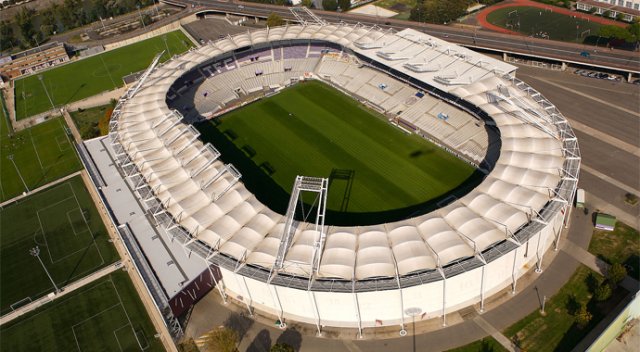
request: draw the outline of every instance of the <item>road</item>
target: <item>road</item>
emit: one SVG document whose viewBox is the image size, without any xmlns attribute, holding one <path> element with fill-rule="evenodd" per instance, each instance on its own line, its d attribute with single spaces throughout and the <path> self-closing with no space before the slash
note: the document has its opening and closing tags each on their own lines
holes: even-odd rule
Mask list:
<svg viewBox="0 0 640 352">
<path fill-rule="evenodd" d="M 329 22 L 343 22 L 353 24 L 359 23 L 398 30 L 406 28 L 412 28 L 454 43 L 477 49 L 499 50 L 504 52 L 550 58 L 555 60 L 607 67 L 640 73 L 640 53 L 617 50 L 612 51 L 605 48 L 596 48 L 591 46 L 518 36 L 501 34 L 480 30 L 464 29 L 441 25 L 426 24 L 393 19 L 384 19 L 363 15 L 313 10 L 316 15 Z M 197 7 L 196 10 L 210 10 L 240 15 L 257 16 L 266 18 L 270 13 L 276 13 L 283 18 L 296 21 L 288 7 L 246 2 L 239 3 L 210 0 L 171 0 L 172 3 L 179 3 Z M 586 50 L 590 53 L 589 59 L 579 55 Z"/>
</svg>

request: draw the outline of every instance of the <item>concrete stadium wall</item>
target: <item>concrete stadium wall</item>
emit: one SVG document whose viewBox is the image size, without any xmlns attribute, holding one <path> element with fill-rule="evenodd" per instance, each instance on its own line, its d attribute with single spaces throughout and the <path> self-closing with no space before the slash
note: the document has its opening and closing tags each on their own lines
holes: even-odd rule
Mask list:
<svg viewBox="0 0 640 352">
<path fill-rule="evenodd" d="M 253 309 L 275 316 L 311 324 L 342 327 L 357 328 L 360 323 L 363 328 L 400 325 L 404 319 L 405 324 L 412 318 L 404 315 L 404 310 L 411 307 L 418 308 L 424 313 L 416 317 L 416 321 L 442 317 L 444 304 L 445 314 L 479 303 L 484 295 L 484 300 L 506 288 L 511 287 L 517 279 L 535 267 L 537 262 L 554 243 L 555 234 L 562 228 L 563 214 L 559 213 L 542 231 L 514 250 L 479 268 L 442 280 L 422 285 L 395 290 L 352 293 L 332 292 L 316 292 L 271 285 L 248 277 L 244 277 L 226 269 L 220 268 L 225 289 L 227 294 Z"/>
</svg>

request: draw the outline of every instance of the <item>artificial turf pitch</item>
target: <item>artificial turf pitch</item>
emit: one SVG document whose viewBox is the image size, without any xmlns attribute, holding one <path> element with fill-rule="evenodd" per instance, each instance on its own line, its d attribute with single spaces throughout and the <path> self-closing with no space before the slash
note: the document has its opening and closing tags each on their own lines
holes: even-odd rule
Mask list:
<svg viewBox="0 0 640 352">
<path fill-rule="evenodd" d="M 160 341 L 154 336 L 156 332 L 127 274 L 121 271 L 117 271 L 109 275 L 80 288 L 68 295 L 45 305 L 39 309 L 2 326 L 0 330 L 0 352 L 30 351 L 78 351 L 82 352 L 97 351 L 164 351 Z"/>
<path fill-rule="evenodd" d="M 150 64 L 155 55 L 164 51 L 161 61 L 167 61 L 171 55 L 179 54 L 189 49 L 193 45 L 181 31 L 175 31 L 155 37 L 58 67 L 41 73 L 17 80 L 15 84 L 15 96 L 16 116 L 18 120 L 53 109 L 47 93 L 48 92 L 52 102 L 57 107 L 95 95 L 99 93 L 124 86 L 122 78 L 127 75 L 146 69 Z M 168 46 L 170 54 L 166 52 Z M 42 87 L 46 85 L 47 91 Z M 41 75 L 42 81 L 38 80 Z"/>
<path fill-rule="evenodd" d="M 40 257 L 59 288 L 117 260 L 117 254 L 109 239 L 105 228 L 88 192 L 79 175 L 6 206 L 0 209 L 0 316 L 55 290 L 38 259 L 30 255 L 29 249 L 39 246 Z"/>
<path fill-rule="evenodd" d="M 329 223 L 347 224 L 351 222 L 362 223 L 406 217 L 419 210 L 420 206 L 442 197 L 463 183 L 474 174 L 474 168 L 417 135 L 410 135 L 390 125 L 385 118 L 331 87 L 317 81 L 298 83 L 274 96 L 253 103 L 224 115 L 220 119 L 199 125 L 203 140 L 209 141 L 221 151 L 223 160 L 234 164 L 243 173 L 243 182 L 263 202 L 280 213 L 285 212 L 293 183 L 296 175 L 330 178 L 327 206 Z"/>
<path fill-rule="evenodd" d="M 575 18 L 562 14 L 534 7 L 520 6 L 500 8 L 487 14 L 487 21 L 495 25 L 530 36 L 539 37 L 541 33 L 547 34 L 551 40 L 555 40 L 582 43 L 587 37 L 597 35 L 601 24 L 580 18 Z"/>
<path fill-rule="evenodd" d="M 0 130 L 0 201 L 10 199 L 26 191 L 25 184 L 29 191 L 76 171 L 80 170 L 82 166 L 77 156 L 70 138 L 67 133 L 67 126 L 62 118 L 56 118 L 15 133 L 10 133 L 7 124 L 3 120 L 3 126 Z"/>
</svg>

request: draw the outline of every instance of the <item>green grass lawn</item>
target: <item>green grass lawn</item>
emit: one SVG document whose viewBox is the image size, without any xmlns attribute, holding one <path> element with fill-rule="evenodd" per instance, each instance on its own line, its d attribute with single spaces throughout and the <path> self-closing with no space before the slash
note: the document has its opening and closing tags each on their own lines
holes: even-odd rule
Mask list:
<svg viewBox="0 0 640 352">
<path fill-rule="evenodd" d="M 411 10 L 416 6 L 417 0 L 379 0 L 374 3 L 374 5 L 399 13 L 395 16 L 393 18 L 397 19 L 401 19 L 408 20 Z"/>
<path fill-rule="evenodd" d="M 537 310 L 505 330 L 504 334 L 518 345 L 522 350 L 531 351 L 570 351 L 602 320 L 607 313 L 613 309 L 627 293 L 623 288 L 616 289 L 610 299 L 604 302 L 595 302 L 592 298 L 592 291 L 603 278 L 582 264 L 557 294 L 547 300 L 545 307 L 545 317 Z M 589 324 L 581 329 L 575 323 L 574 314 L 581 304 L 586 304 L 593 317 Z"/>
<path fill-rule="evenodd" d="M 127 274 L 121 271 L 117 271 L 107 276 L 78 289 L 69 295 L 49 303 L 35 311 L 2 326 L 0 330 L 0 351 L 12 352 L 21 351 L 138 351 L 164 351 L 161 341 L 154 337 L 156 332 Z"/>
<path fill-rule="evenodd" d="M 0 314 L 5 314 L 11 310 L 11 306 L 24 299 L 33 300 L 55 290 L 38 260 L 29 254 L 29 250 L 37 245 L 40 249 L 40 258 L 58 286 L 63 286 L 117 260 L 117 254 L 107 235 L 106 230 L 88 192 L 79 175 L 64 182 L 30 196 L 0 209 Z"/>
<path fill-rule="evenodd" d="M 64 65 L 41 73 L 17 80 L 15 84 L 16 115 L 18 120 L 52 109 L 51 104 L 43 87 L 45 86 L 55 106 L 59 106 L 83 99 L 124 85 L 121 77 L 143 70 L 148 67 L 155 55 L 164 50 L 162 61 L 166 61 L 170 56 L 166 51 L 167 45 L 172 56 L 181 53 L 189 49 L 193 45 L 181 31 L 175 31 L 152 38 L 69 64 Z M 42 82 L 37 78 L 42 75 Z"/>
<path fill-rule="evenodd" d="M 282 213 L 286 211 L 290 192 L 296 175 L 330 178 L 327 210 L 327 221 L 334 224 L 377 223 L 408 216 L 429 206 L 434 206 L 437 201 L 476 175 L 474 168 L 450 154 L 416 135 L 408 135 L 390 125 L 384 118 L 361 106 L 353 99 L 318 81 L 311 81 L 298 84 L 272 97 L 264 99 L 224 115 L 220 120 L 198 125 L 205 141 L 210 141 L 221 151 L 223 160 L 236 165 L 243 174 L 243 181 L 252 192 L 272 209 Z"/>
<path fill-rule="evenodd" d="M 21 194 L 26 188 L 20 178 L 21 175 L 29 190 L 39 187 L 82 168 L 69 136 L 66 133 L 66 126 L 62 118 L 57 118 L 39 124 L 11 135 L 4 127 L 0 136 L 0 200 L 6 200 Z M 15 165 L 10 161 L 11 156 Z"/>
<path fill-rule="evenodd" d="M 107 110 L 113 107 L 111 104 L 107 104 L 101 106 L 70 112 L 72 118 L 81 135 L 84 140 L 94 138 L 100 136 L 101 134 L 98 127 L 98 122 L 105 114 Z"/>
<path fill-rule="evenodd" d="M 594 230 L 592 238 L 589 247 L 590 252 L 610 264 L 617 262 L 627 265 L 628 274 L 638 280 L 640 279 L 640 233 L 635 229 L 619 221 L 618 221 L 613 232 L 609 232 L 600 230 Z"/>
<path fill-rule="evenodd" d="M 493 338 L 493 337 L 489 336 L 485 338 L 464 346 L 447 351 L 449 352 L 506 352 L 507 350 L 501 345 Z"/>
<path fill-rule="evenodd" d="M 540 33 L 545 33 L 550 37 L 547 39 L 571 42 L 577 42 L 582 43 L 587 37 L 597 35 L 601 25 L 587 20 L 572 17 L 538 8 L 521 6 L 514 6 L 495 10 L 487 15 L 487 21 L 492 24 L 530 36 L 541 37 Z"/>
</svg>

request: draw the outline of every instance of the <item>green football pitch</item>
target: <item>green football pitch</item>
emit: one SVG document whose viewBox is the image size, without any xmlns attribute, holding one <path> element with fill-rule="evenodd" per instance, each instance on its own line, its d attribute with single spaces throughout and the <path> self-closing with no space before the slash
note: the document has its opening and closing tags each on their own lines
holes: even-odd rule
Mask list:
<svg viewBox="0 0 640 352">
<path fill-rule="evenodd" d="M 433 201 L 437 201 L 476 175 L 474 168 L 445 151 L 416 135 L 409 135 L 389 124 L 384 117 L 362 106 L 356 101 L 331 87 L 317 81 L 300 83 L 277 94 L 226 114 L 221 119 L 198 125 L 204 140 L 209 141 L 221 151 L 223 160 L 236 166 L 243 173 L 243 181 L 258 198 L 272 209 L 284 214 L 296 175 L 330 178 L 327 206 L 327 222 L 334 224 L 360 224 L 402 218 L 422 210 Z M 305 202 L 313 203 L 308 197 Z"/>
<path fill-rule="evenodd" d="M 39 309 L 2 326 L 0 330 L 0 351 L 12 352 L 21 351 L 77 351 L 81 352 L 98 351 L 164 351 L 162 344 L 155 336 L 156 332 L 127 274 L 121 271 L 116 272 L 80 288 L 66 296 L 47 304 Z"/>
<path fill-rule="evenodd" d="M 15 84 L 15 102 L 17 119 L 22 119 L 52 109 L 51 103 L 46 95 L 47 91 L 51 99 L 56 107 L 86 98 L 125 85 L 121 77 L 143 70 L 149 66 L 154 56 L 162 51 L 166 51 L 161 60 L 166 61 L 172 55 L 179 54 L 189 49 L 193 45 L 181 31 L 175 31 L 133 44 L 55 68 L 41 73 L 17 80 Z M 38 80 L 41 75 L 42 81 Z"/>
<path fill-rule="evenodd" d="M 59 287 L 63 286 L 117 260 L 117 254 L 107 235 L 106 230 L 88 192 L 79 175 L 68 180 L 6 206 L 0 209 L 0 314 L 4 314 L 37 298 L 54 291 L 53 287 L 38 259 L 30 255 L 30 249 L 38 246 L 43 264 Z"/>
<path fill-rule="evenodd" d="M 13 134 L 9 133 L 6 123 L 1 130 L 0 141 L 0 200 L 6 200 L 17 196 L 26 191 L 25 186 L 30 190 L 39 187 L 82 168 L 71 141 L 66 132 L 67 127 L 62 118 L 57 118 L 39 124 Z"/>
<path fill-rule="evenodd" d="M 487 14 L 487 21 L 494 25 L 530 36 L 538 37 L 542 37 L 546 39 L 582 43 L 587 37 L 597 35 L 601 26 L 600 24 L 579 18 L 575 18 L 562 14 L 534 7 L 520 6 L 501 8 Z"/>
</svg>

